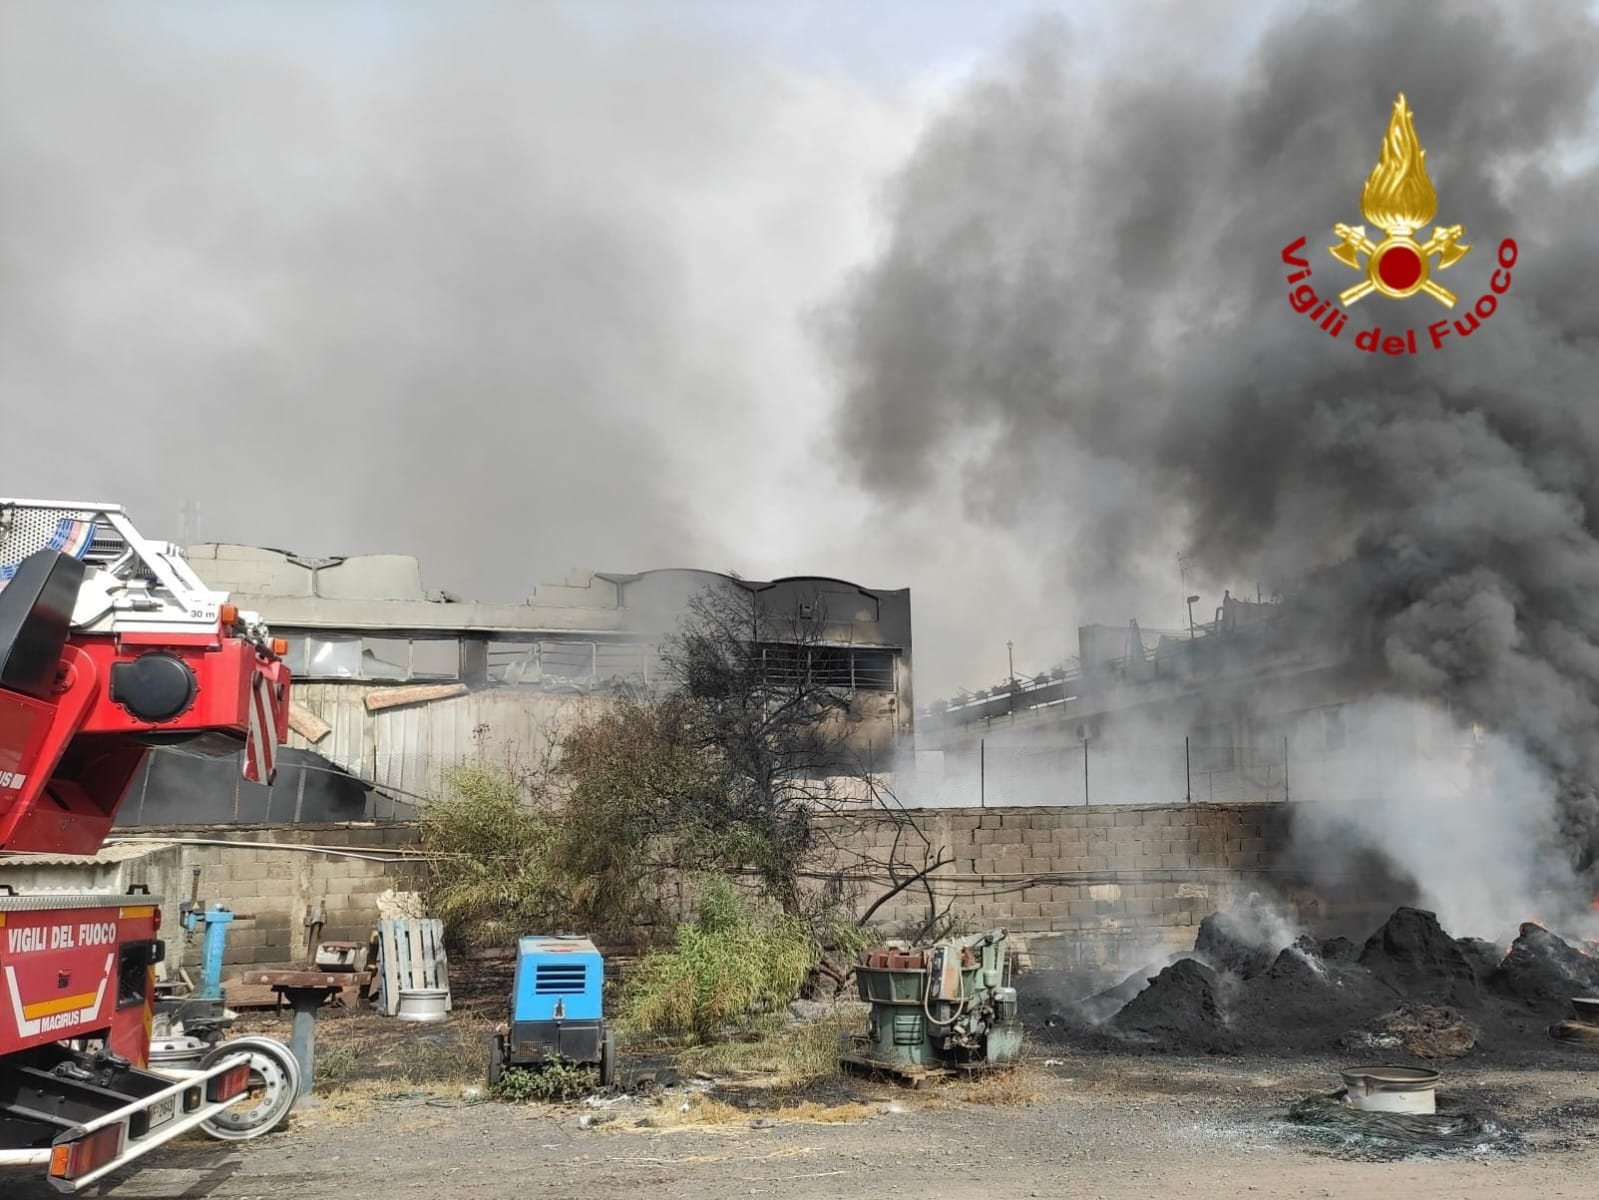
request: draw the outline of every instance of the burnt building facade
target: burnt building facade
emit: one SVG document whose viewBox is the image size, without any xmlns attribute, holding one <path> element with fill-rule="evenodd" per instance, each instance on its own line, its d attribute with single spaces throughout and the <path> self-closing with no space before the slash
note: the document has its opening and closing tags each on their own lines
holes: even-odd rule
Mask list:
<svg viewBox="0 0 1599 1200">
<path fill-rule="evenodd" d="M 815 575 L 756 582 L 689 568 L 623 574 L 580 570 L 538 588 L 524 604 L 486 604 L 424 589 L 418 560 L 403 555 L 310 559 L 275 550 L 210 543 L 187 549 L 188 561 L 210 587 L 228 591 L 239 608 L 257 611 L 290 648 L 286 657 L 294 677 L 291 738 L 271 789 L 236 779 L 236 764 L 156 755 L 124 805 L 123 825 L 407 819 L 439 789 L 450 768 L 473 760 L 523 768 L 537 763 L 568 726 L 619 694 L 655 695 L 674 683 L 664 652 L 697 598 L 715 589 L 736 589 L 763 615 L 761 650 L 775 672 L 803 669 L 824 681 L 847 715 L 848 746 L 865 764 L 891 763 L 914 738 L 910 591 L 880 590 Z"/>
</svg>

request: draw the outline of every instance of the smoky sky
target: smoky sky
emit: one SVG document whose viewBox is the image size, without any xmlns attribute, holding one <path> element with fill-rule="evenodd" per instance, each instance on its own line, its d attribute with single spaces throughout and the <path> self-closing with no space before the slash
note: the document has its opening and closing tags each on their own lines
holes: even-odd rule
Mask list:
<svg viewBox="0 0 1599 1200">
<path fill-rule="evenodd" d="M 307 554 L 408 553 L 421 559 L 425 583 L 486 600 L 516 600 L 575 566 L 627 571 L 674 565 L 752 571 L 730 512 L 773 507 L 787 459 L 758 472 L 770 402 L 814 409 L 787 354 L 804 343 L 793 315 L 845 225 L 858 163 L 879 153 L 872 100 L 664 34 L 601 40 L 538 5 L 481 7 L 435 36 L 341 73 L 297 61 L 291 47 L 207 46 L 135 32 L 137 9 L 21 3 L 6 6 L 0 38 L 0 405 L 9 460 L 0 494 L 121 501 L 148 535 L 177 539 L 179 505 L 197 502 L 202 539 L 262 544 Z M 775 565 L 793 574 L 812 568 L 797 554 Z"/>
<path fill-rule="evenodd" d="M 1309 8 L 1269 27 L 1236 75 L 1206 72 L 1203 22 L 1175 7 L 1161 38 L 1090 78 L 1066 69 L 1064 34 L 1046 22 L 1031 29 L 929 129 L 885 201 L 888 246 L 843 292 L 825 327 L 845 394 L 836 443 L 868 485 L 907 504 L 953 483 L 977 518 L 1032 541 L 1102 619 L 1125 620 L 1180 549 L 1215 583 L 1288 585 L 1318 563 L 1353 561 L 1355 586 L 1337 599 L 1351 617 L 1372 618 L 1385 661 L 1404 686 L 1463 698 L 1466 709 L 1510 728 L 1561 769 L 1599 767 L 1599 401 L 1598 176 L 1570 156 L 1594 148 L 1599 31 L 1580 4 L 1357 3 Z M 1289 307 L 1281 249 L 1303 235 L 1318 294 L 1329 297 L 1361 278 L 1328 255 L 1334 223 L 1364 224 L 1359 203 L 1398 93 L 1406 94 L 1438 200 L 1437 221 L 1463 224 L 1471 253 L 1437 278 L 1461 297 L 1452 312 L 1428 298 L 1362 300 L 1337 342 Z M 1438 352 L 1426 344 L 1429 323 L 1462 317 L 1489 288 L 1502 238 L 1519 246 L 1509 291 L 1469 338 L 1452 331 Z M 1372 326 L 1420 335 L 1421 354 L 1395 358 L 1356 350 L 1353 335 Z M 955 480 L 932 466 L 954 452 L 966 460 Z"/>
</svg>

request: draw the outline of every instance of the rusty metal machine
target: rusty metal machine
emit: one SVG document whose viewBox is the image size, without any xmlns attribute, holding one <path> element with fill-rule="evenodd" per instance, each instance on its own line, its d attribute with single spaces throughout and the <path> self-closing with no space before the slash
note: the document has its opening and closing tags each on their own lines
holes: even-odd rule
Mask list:
<svg viewBox="0 0 1599 1200">
<path fill-rule="evenodd" d="M 865 1034 L 849 1038 L 841 1058 L 846 1067 L 886 1071 L 914 1081 L 933 1075 L 1010 1066 L 1020 1057 L 1022 1037 L 1016 990 L 1010 984 L 1010 961 L 1007 930 L 997 929 L 966 938 L 941 942 L 922 949 L 877 948 L 863 952 L 855 971 L 859 997 L 872 1006 Z"/>
</svg>

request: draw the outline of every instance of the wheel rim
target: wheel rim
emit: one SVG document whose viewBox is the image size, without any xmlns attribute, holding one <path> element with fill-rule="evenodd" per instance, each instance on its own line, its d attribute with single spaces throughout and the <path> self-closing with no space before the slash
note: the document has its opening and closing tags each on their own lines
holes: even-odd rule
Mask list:
<svg viewBox="0 0 1599 1200">
<path fill-rule="evenodd" d="M 292 1108 L 297 1098 L 299 1083 L 298 1063 L 285 1046 L 281 1051 L 271 1046 L 233 1042 L 217 1047 L 213 1061 L 240 1052 L 249 1054 L 250 1083 L 246 1094 L 202 1124 L 202 1129 L 210 1136 L 223 1140 L 242 1140 L 260 1136 L 277 1126 Z"/>
</svg>

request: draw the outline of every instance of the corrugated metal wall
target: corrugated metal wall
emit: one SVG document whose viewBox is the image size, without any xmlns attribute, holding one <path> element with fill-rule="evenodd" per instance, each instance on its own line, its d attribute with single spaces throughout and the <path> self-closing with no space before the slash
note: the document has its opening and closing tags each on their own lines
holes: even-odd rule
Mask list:
<svg viewBox="0 0 1599 1200">
<path fill-rule="evenodd" d="M 535 765 L 565 724 L 598 710 L 605 702 L 604 698 L 512 688 L 483 688 L 461 697 L 411 705 L 370 714 L 365 709 L 366 694 L 386 688 L 355 683 L 313 682 L 293 684 L 293 700 L 331 726 L 333 731 L 315 743 L 291 732 L 290 746 L 318 753 L 357 777 L 406 797 L 431 797 L 439 791 L 444 772 L 466 761 L 482 761 L 528 767 Z"/>
</svg>

